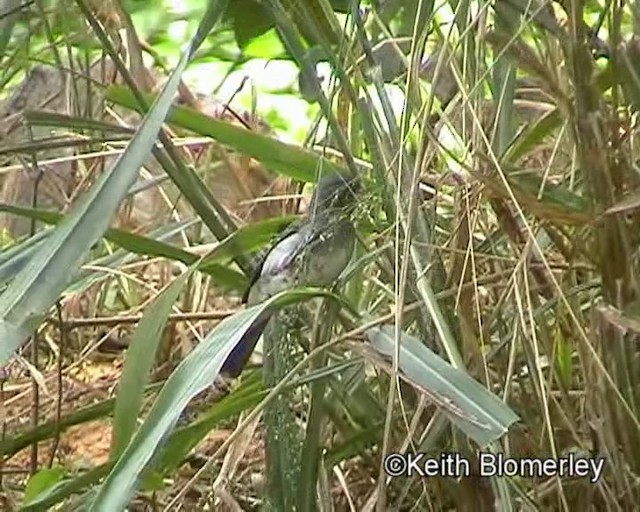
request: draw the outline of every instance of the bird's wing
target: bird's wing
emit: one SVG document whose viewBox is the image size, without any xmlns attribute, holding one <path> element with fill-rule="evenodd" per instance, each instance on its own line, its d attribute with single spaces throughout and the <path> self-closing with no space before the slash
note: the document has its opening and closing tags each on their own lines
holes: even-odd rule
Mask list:
<svg viewBox="0 0 640 512">
<path fill-rule="evenodd" d="M 242 303 L 246 304 L 252 287 L 262 274 L 265 263 L 274 248 L 278 246 L 283 240 L 289 237 L 294 233 L 298 231 L 299 227 L 302 223 L 302 218 L 289 224 L 275 239 L 269 246 L 258 253 L 253 261 L 253 270 L 249 277 L 247 284 L 242 297 Z"/>
</svg>

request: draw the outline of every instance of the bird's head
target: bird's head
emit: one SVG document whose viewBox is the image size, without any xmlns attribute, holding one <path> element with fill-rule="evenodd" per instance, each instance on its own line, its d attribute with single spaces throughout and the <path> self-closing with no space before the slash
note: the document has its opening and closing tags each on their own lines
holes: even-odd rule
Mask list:
<svg viewBox="0 0 640 512">
<path fill-rule="evenodd" d="M 338 174 L 329 174 L 324 176 L 319 180 L 310 204 L 310 211 L 320 211 L 332 208 L 349 209 L 355 206 L 355 201 L 360 185 L 357 177 L 345 176 Z"/>
</svg>

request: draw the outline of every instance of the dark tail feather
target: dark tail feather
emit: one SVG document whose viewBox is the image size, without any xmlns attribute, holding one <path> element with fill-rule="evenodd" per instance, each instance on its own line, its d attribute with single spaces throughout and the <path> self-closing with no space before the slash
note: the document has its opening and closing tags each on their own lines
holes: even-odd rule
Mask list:
<svg viewBox="0 0 640 512">
<path fill-rule="evenodd" d="M 271 314 L 260 318 L 254 322 L 231 352 L 224 363 L 220 372 L 222 376 L 235 378 L 242 372 L 270 318 Z"/>
</svg>

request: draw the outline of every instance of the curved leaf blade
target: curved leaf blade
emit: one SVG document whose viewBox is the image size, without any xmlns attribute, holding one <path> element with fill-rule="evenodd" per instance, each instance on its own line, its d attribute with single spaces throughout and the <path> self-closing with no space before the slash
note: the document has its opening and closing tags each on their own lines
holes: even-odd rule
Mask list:
<svg viewBox="0 0 640 512">
<path fill-rule="evenodd" d="M 187 51 L 137 131 L 131 142 L 110 171 L 103 174 L 92 188 L 84 202 L 63 222 L 51 233 L 47 244 L 42 244 L 27 266 L 19 273 L 0 297 L 0 329 L 4 334 L 0 339 L 0 364 L 5 364 L 15 351 L 38 326 L 49 308 L 53 305 L 70 280 L 70 276 L 79 266 L 83 257 L 107 229 L 110 220 L 122 200 L 136 180 L 140 168 L 148 156 L 171 105 L 182 74 L 191 52 Z M 6 336 L 8 330 L 12 335 Z"/>
<path fill-rule="evenodd" d="M 432 351 L 417 339 L 402 332 L 399 350 L 399 366 L 401 376 L 418 387 L 441 407 L 450 420 L 483 448 L 503 435 L 511 425 L 520 418 L 501 400 L 465 372 L 452 366 Z M 394 327 L 387 325 L 370 329 L 365 333 L 373 348 L 386 359 L 393 357 L 395 350 Z"/>
<path fill-rule="evenodd" d="M 132 337 L 130 347 L 127 352 L 123 370 L 118 386 L 113 422 L 113 432 L 111 452 L 111 458 L 115 458 L 122 453 L 134 433 L 144 394 L 145 386 L 150 372 L 156 357 L 156 353 L 162 338 L 162 332 L 172 308 L 185 284 L 196 268 L 192 266 L 189 270 L 173 281 L 154 301 L 146 310 Z"/>
<path fill-rule="evenodd" d="M 103 483 L 90 507 L 91 511 L 114 511 L 124 509 L 139 484 L 141 474 L 157 451 L 167 440 L 180 415 L 190 400 L 213 383 L 227 357 L 257 320 L 270 309 L 319 295 L 335 297 L 328 292 L 308 290 L 292 290 L 273 297 L 267 301 L 239 312 L 221 321 L 209 334 L 176 368 L 163 387 L 146 419 L 122 454 L 113 469 Z"/>
</svg>

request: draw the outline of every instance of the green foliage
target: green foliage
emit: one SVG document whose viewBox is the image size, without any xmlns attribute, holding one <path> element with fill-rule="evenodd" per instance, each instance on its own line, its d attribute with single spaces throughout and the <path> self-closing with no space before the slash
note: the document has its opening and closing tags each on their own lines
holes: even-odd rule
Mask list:
<svg viewBox="0 0 640 512">
<path fill-rule="evenodd" d="M 57 484 L 63 480 L 65 472 L 64 469 L 59 467 L 40 470 L 30 478 L 25 488 L 24 497 L 25 505 L 37 498 L 42 494 L 48 491 Z"/>
<path fill-rule="evenodd" d="M 639 500 L 640 454 L 638 320 L 638 110 L 640 89 L 636 6 L 592 1 L 567 5 L 509 0 L 494 2 L 271 0 L 156 2 L 108 2 L 100 9 L 76 2 L 4 3 L 0 23 L 1 214 L 26 221 L 27 229 L 13 233 L 5 219 L 0 257 L 0 350 L 8 414 L 0 449 L 5 465 L 31 446 L 30 477 L 3 476 L 3 499 L 23 503 L 23 510 L 122 510 L 144 504 L 153 508 L 218 509 L 224 503 L 249 509 L 264 505 L 265 488 L 281 499 L 275 509 L 489 509 L 631 510 Z M 363 185 L 355 218 L 360 241 L 334 292 L 298 289 L 243 310 L 236 303 L 254 266 L 250 257 L 265 247 L 301 212 L 291 182 L 313 182 L 326 171 L 359 174 Z M 514 458 L 605 457 L 606 467 L 602 482 L 570 477 L 388 478 L 381 460 L 391 452 L 423 452 L 435 459 L 454 452 L 473 462 L 487 451 Z M 260 384 L 262 368 L 247 371 L 211 404 L 197 405 L 215 381 L 226 356 L 262 315 L 296 303 L 297 323 L 272 323 L 274 338 L 265 343 L 286 360 L 295 348 L 301 356 Z M 77 407 L 65 390 L 80 369 L 96 365 L 95 347 L 115 340 L 128 349 L 109 377 L 113 397 L 101 388 Z M 70 428 L 89 428 L 97 420 L 112 431 L 110 460 L 78 468 L 64 461 L 61 447 Z M 70 71 L 54 87 L 33 100 L 29 78 L 37 62 Z M 63 173 L 67 163 L 78 181 L 53 184 L 53 204 L 44 200 L 49 177 Z M 262 208 L 261 196 L 270 189 L 287 200 Z M 41 392 L 27 399 L 14 391 L 25 389 L 28 376 Z M 215 101 L 184 94 L 193 81 Z M 168 81 L 145 75 L 142 62 L 164 71 Z M 206 461 L 193 477 L 184 475 L 202 452 Z M 291 143 L 297 125 L 305 130 L 305 144 Z M 271 60 L 287 61 L 281 76 L 274 74 Z M 145 222 L 130 212 L 148 212 Z"/>
</svg>

